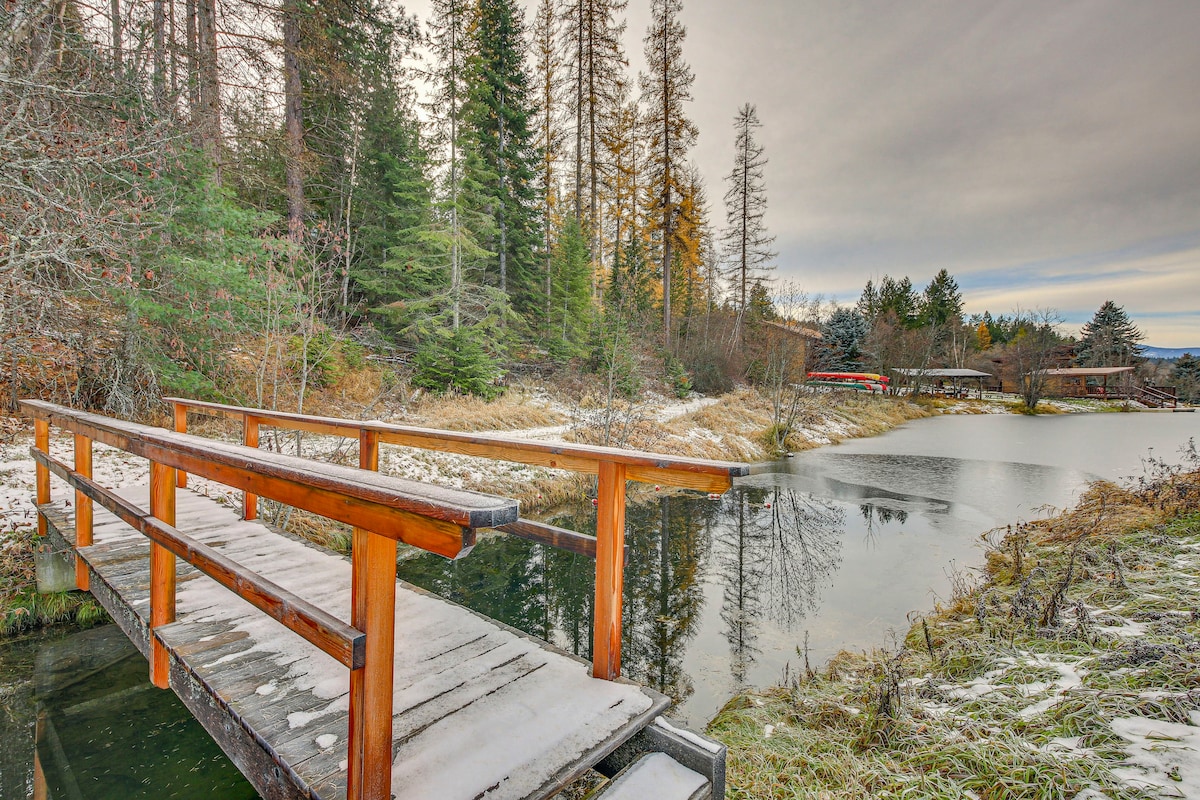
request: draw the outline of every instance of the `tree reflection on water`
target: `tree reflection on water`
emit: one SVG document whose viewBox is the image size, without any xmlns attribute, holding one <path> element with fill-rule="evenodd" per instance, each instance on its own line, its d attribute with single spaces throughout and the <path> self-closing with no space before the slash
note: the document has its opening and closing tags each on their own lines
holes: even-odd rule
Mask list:
<svg viewBox="0 0 1200 800">
<path fill-rule="evenodd" d="M 719 613 L 731 651 L 733 676 L 740 683 L 755 660 L 759 623 L 765 617 L 788 630 L 818 607 L 823 580 L 838 566 L 846 514 L 838 504 L 785 487 L 738 487 L 715 502 L 696 495 L 665 496 L 627 508 L 626 543 L 629 549 L 624 586 L 622 671 L 624 676 L 662 692 L 679 704 L 694 692 L 694 683 L 682 667 L 689 642 L 696 636 L 704 611 L 706 579 L 719 581 L 724 591 Z M 426 553 L 400 562 L 399 577 L 514 627 L 547 640 L 586 659 L 591 657 L 591 622 L 594 597 L 594 562 L 587 558 L 513 537 L 496 536 L 483 539 L 467 557 L 454 562 Z M 595 529 L 595 509 L 587 508 L 554 517 L 554 524 L 589 533 Z"/>
<path fill-rule="evenodd" d="M 840 563 L 845 517 L 842 507 L 807 493 L 780 487 L 746 489 L 733 493 L 727 502 L 733 506 L 718 538 L 721 550 L 716 562 L 724 589 L 721 617 L 730 649 L 732 678 L 741 685 L 760 652 L 756 645 L 761 621 L 765 615 L 787 631 L 793 629 L 796 623 L 819 608 L 821 587 Z"/>
</svg>

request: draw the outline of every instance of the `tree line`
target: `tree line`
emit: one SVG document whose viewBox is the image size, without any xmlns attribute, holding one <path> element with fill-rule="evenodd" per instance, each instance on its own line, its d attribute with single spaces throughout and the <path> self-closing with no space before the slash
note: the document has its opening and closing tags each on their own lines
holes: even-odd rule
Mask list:
<svg viewBox="0 0 1200 800">
<path fill-rule="evenodd" d="M 378 0 L 119 0 L 97 8 L 71 0 L 14 0 L 0 9 L 0 246 L 5 250 L 0 349 L 11 397 L 31 390 L 123 414 L 138 414 L 165 391 L 278 404 L 283 393 L 301 408 L 310 389 L 330 382 L 367 347 L 412 360 L 417 385 L 490 394 L 503 366 L 521 361 L 577 362 L 601 372 L 633 374 L 648 357 L 689 386 L 694 374 L 717 385 L 743 376 L 754 360 L 746 327 L 772 315 L 773 240 L 765 228 L 765 164 L 756 109 L 748 103 L 735 114 L 721 226 L 690 156 L 699 133 L 688 112 L 692 83 L 681 0 L 652 0 L 652 22 L 643 37 L 646 71 L 632 76 L 623 43 L 625 0 L 541 0 L 528 20 L 516 0 L 436 0 L 427 21 Z"/>
</svg>

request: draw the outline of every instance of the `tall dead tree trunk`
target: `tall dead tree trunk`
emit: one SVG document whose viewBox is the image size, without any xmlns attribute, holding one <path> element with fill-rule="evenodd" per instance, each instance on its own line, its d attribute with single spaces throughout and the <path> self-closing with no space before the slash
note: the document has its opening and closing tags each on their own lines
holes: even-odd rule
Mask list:
<svg viewBox="0 0 1200 800">
<path fill-rule="evenodd" d="M 285 187 L 289 235 L 296 241 L 303 235 L 305 207 L 303 173 L 304 132 L 302 114 L 302 89 L 299 58 L 300 38 L 299 4 L 297 0 L 285 0 L 283 7 L 283 62 L 285 105 Z"/>
</svg>

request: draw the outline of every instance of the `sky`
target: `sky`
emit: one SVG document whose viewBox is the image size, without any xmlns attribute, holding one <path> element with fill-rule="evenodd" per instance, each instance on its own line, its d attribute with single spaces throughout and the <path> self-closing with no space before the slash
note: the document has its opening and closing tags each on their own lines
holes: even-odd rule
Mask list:
<svg viewBox="0 0 1200 800">
<path fill-rule="evenodd" d="M 735 112 L 746 102 L 757 107 L 766 154 L 767 226 L 776 239 L 779 278 L 795 281 L 810 294 L 852 304 L 869 278 L 909 276 L 919 290 L 943 267 L 958 281 L 967 313 L 1054 309 L 1072 334 L 1109 298 L 1124 308 L 1151 346 L 1200 347 L 1200 0 L 875 0 L 684 0 L 685 56 L 696 76 L 689 112 L 701 132 L 692 156 L 707 184 L 713 222 L 724 223 L 724 176 L 733 168 Z M 626 50 L 634 73 L 644 65 L 642 39 L 650 19 L 649 0 L 629 0 Z M 429 0 L 418 0 L 407 7 L 425 19 Z"/>
</svg>

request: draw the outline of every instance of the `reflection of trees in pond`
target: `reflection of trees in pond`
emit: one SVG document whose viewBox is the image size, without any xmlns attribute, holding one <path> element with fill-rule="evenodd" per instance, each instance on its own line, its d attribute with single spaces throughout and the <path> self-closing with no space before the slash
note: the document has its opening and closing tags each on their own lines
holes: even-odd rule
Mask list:
<svg viewBox="0 0 1200 800">
<path fill-rule="evenodd" d="M 845 519 L 841 506 L 793 489 L 777 488 L 746 488 L 732 494 L 729 501 L 735 504 L 729 523 L 717 534 L 721 547 L 717 565 L 725 587 L 721 614 L 731 652 L 733 678 L 741 683 L 757 657 L 758 621 L 766 614 L 786 629 L 819 607 L 821 582 L 841 563 L 840 551 Z"/>
<path fill-rule="evenodd" d="M 453 561 L 431 554 L 424 554 L 399 562 L 399 577 L 499 621 L 557 644 L 584 658 L 590 658 L 592 606 L 594 599 L 594 562 L 589 558 L 515 537 L 496 535 L 481 540 L 474 550 L 464 558 Z M 577 521 L 586 525 L 586 518 Z"/>
<path fill-rule="evenodd" d="M 658 689 L 678 703 L 690 696 L 694 688 L 689 677 L 682 673 L 682 658 L 688 642 L 695 635 L 703 605 L 703 596 L 700 580 L 711 541 L 709 531 L 715 504 L 685 496 L 660 498 L 656 504 L 631 507 L 627 510 L 627 542 L 631 551 L 625 573 L 623 671 L 628 677 Z"/>
<path fill-rule="evenodd" d="M 907 521 L 908 512 L 902 509 L 894 509 L 869 503 L 859 505 L 860 512 L 866 524 L 866 537 L 868 541 L 873 542 L 876 534 L 876 524 L 887 525 L 894 521 L 902 525 Z"/>
<path fill-rule="evenodd" d="M 682 658 L 687 645 L 696 632 L 703 604 L 701 578 L 711 542 L 710 529 L 721 505 L 691 496 L 676 496 L 626 508 L 626 541 L 629 551 L 624 583 L 622 672 L 628 677 L 657 689 L 680 702 L 694 691 L 690 679 L 682 673 Z M 484 538 L 468 556 L 455 562 L 427 553 L 399 563 L 399 577 L 521 630 L 537 635 L 587 659 L 591 657 L 592 612 L 594 601 L 594 560 L 513 537 L 497 536 Z M 557 516 L 554 523 L 577 531 L 595 531 L 595 510 Z"/>
<path fill-rule="evenodd" d="M 552 623 L 546 601 L 547 570 L 546 560 L 538 545 L 518 538 L 498 535 L 481 541 L 467 557 L 452 561 L 432 554 L 425 554 L 402 561 L 398 569 L 399 577 L 455 602 L 519 629 L 540 635 Z"/>
</svg>

